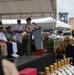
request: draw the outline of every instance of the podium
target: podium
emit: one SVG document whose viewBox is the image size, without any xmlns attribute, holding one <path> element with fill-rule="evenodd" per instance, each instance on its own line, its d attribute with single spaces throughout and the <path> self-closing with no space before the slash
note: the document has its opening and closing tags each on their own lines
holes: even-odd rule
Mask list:
<svg viewBox="0 0 74 75">
<path fill-rule="evenodd" d="M 41 29 L 35 29 L 37 30 L 33 30 L 34 39 L 35 41 L 36 49 L 36 53 L 34 54 L 38 55 L 42 55 L 44 53 L 43 46 L 43 42 L 42 38 Z"/>
</svg>

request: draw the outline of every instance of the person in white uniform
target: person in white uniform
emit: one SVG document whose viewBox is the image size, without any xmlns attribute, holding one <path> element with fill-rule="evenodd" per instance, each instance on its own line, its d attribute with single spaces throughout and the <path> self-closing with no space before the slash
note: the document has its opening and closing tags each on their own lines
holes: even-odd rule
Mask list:
<svg viewBox="0 0 74 75">
<path fill-rule="evenodd" d="M 53 39 L 54 38 L 53 31 L 51 31 L 48 36 L 49 39 Z"/>
<path fill-rule="evenodd" d="M 64 38 L 62 34 L 62 33 L 61 29 L 58 33 L 57 37 L 58 39 L 62 39 L 63 41 Z"/>
<path fill-rule="evenodd" d="M 21 24 L 21 20 L 17 20 L 17 24 L 14 29 L 16 34 L 15 33 L 16 41 L 20 41 L 18 42 L 22 43 L 22 36 L 23 28 Z"/>
<path fill-rule="evenodd" d="M 6 45 L 6 41 L 8 40 L 5 37 L 2 32 L 3 31 L 3 26 L 2 25 L 0 25 L 0 53 L 1 55 L 6 56 L 8 55 L 8 52 L 7 52 L 7 45 Z M 5 39 L 3 40 L 3 39 Z M 4 40 L 6 40 L 4 41 Z"/>
<path fill-rule="evenodd" d="M 3 32 L 3 25 L 0 33 L 0 41 L 3 43 L 8 43 L 8 42 L 12 43 L 12 45 L 13 51 L 12 56 L 16 57 L 20 56 L 16 54 L 18 52 L 16 43 L 9 41 L 7 39 Z"/>
</svg>

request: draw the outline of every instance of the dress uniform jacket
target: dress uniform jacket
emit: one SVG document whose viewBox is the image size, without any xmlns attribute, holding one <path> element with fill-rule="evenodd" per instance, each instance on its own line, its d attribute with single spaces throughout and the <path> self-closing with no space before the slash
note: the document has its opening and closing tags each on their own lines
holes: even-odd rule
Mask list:
<svg viewBox="0 0 74 75">
<path fill-rule="evenodd" d="M 16 38 L 16 41 L 20 41 L 18 42 L 22 43 L 22 33 L 17 33 L 15 34 Z M 22 25 L 16 25 L 14 29 L 15 30 L 19 31 L 23 31 L 23 29 Z"/>
<path fill-rule="evenodd" d="M 22 43 L 18 42 L 11 42 L 13 45 L 13 52 L 15 53 L 16 51 L 19 55 L 23 55 L 23 48 Z M 14 39 L 12 34 L 6 31 L 5 34 L 5 35 L 7 38 L 8 39 Z"/>
<path fill-rule="evenodd" d="M 10 43 L 12 43 L 13 51 L 13 53 L 17 53 L 18 51 L 17 47 L 17 43 L 16 42 L 12 42 L 10 40 Z M 12 38 L 13 40 L 13 36 L 11 35 L 12 34 L 6 31 L 5 34 L 6 38 L 8 39 Z"/>
</svg>

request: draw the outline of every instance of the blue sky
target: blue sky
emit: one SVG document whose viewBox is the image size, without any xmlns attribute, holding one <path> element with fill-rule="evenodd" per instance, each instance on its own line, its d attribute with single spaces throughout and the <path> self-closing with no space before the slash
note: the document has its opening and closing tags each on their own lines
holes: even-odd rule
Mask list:
<svg viewBox="0 0 74 75">
<path fill-rule="evenodd" d="M 69 13 L 69 17 L 68 15 L 69 19 L 70 17 L 74 17 L 74 0 L 57 0 L 57 12 L 68 12 Z"/>
</svg>

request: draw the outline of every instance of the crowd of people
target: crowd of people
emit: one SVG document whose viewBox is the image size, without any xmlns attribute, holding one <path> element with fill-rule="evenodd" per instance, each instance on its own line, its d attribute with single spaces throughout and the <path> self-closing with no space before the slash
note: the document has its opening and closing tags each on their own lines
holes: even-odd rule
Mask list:
<svg viewBox="0 0 74 75">
<path fill-rule="evenodd" d="M 27 55 L 31 55 L 33 47 L 35 49 L 36 49 L 34 43 L 34 35 L 32 34 L 33 30 L 37 29 L 41 29 L 41 27 L 37 27 L 33 28 L 31 25 L 31 18 L 30 17 L 26 19 L 26 23 L 27 22 L 25 26 L 24 25 L 24 29 L 23 26 L 21 24 L 21 20 L 17 20 L 17 25 L 15 25 L 13 31 L 12 30 L 11 26 L 3 27 L 3 25 L 1 21 L 0 24 L 0 55 L 4 56 L 5 57 L 18 57 L 24 54 L 24 51 Z M 14 73 L 17 75 L 19 75 L 17 70 L 14 64 L 1 57 L 0 58 L 1 64 L 0 62 L 1 68 L 0 66 L 1 69 L 0 74 L 5 75 L 10 75 L 9 73 L 10 71 L 12 75 L 14 75 Z M 45 36 L 49 39 L 58 39 L 56 38 L 60 39 L 64 39 L 64 37 L 62 35 L 62 31 L 58 30 L 60 31 L 55 30 L 53 31 L 52 31 L 48 33 L 43 33 L 42 31 L 42 36 L 44 37 Z M 22 33 L 25 32 L 26 32 L 26 37 L 27 39 L 26 48 L 25 45 L 22 40 Z M 44 40 L 43 38 L 43 42 L 44 44 Z M 6 63 L 8 64 L 10 65 L 6 65 Z M 12 68 L 13 70 L 14 71 L 11 70 Z M 32 43 L 33 41 L 33 45 Z M 3 74 L 4 73 L 6 74 Z"/>
<path fill-rule="evenodd" d="M 31 48 L 32 50 L 31 46 L 32 32 L 32 31 L 36 29 L 32 27 L 31 24 L 31 18 L 30 17 L 26 19 L 26 23 L 27 22 L 25 26 L 24 25 L 24 29 L 21 24 L 21 20 L 17 20 L 17 25 L 15 25 L 14 30 L 15 31 L 12 31 L 11 26 L 8 26 L 4 28 L 2 24 L 2 22 L 0 22 L 0 55 L 2 55 L 6 57 L 20 57 L 18 56 L 23 55 L 23 54 L 26 50 L 26 54 L 30 55 L 31 53 Z M 28 34 L 27 35 L 26 37 L 28 41 L 26 46 L 27 48 L 25 51 L 25 46 L 22 42 L 22 34 L 24 31 Z"/>
<path fill-rule="evenodd" d="M 31 45 L 32 35 L 32 31 L 39 28 L 36 27 L 34 28 L 31 27 L 31 18 L 30 17 L 26 19 L 27 24 L 24 26 L 24 29 L 21 24 L 21 20 L 17 20 L 17 25 L 15 26 L 13 32 L 11 26 L 3 27 L 3 25 L 1 21 L 0 24 L 0 74 L 3 75 L 19 75 L 18 71 L 17 70 L 15 65 L 13 64 L 15 63 L 10 62 L 4 58 L 9 57 L 20 57 L 18 56 L 23 55 L 24 52 L 27 52 L 25 53 L 29 55 L 31 54 L 31 51 L 32 47 L 31 49 L 32 45 L 31 47 L 32 43 Z M 26 47 L 27 47 L 26 51 L 25 50 L 25 46 L 22 40 L 22 34 L 25 30 L 27 37 L 26 35 L 27 40 L 27 44 Z"/>
<path fill-rule="evenodd" d="M 33 36 L 32 31 L 36 29 L 40 28 L 42 27 L 35 27 L 35 28 L 31 26 L 31 18 L 30 17 L 26 19 L 26 26 L 25 24 L 23 29 L 23 26 L 21 24 L 21 20 L 19 20 L 21 19 L 17 20 L 17 25 L 14 26 L 13 31 L 12 30 L 11 26 L 8 26 L 4 28 L 2 24 L 2 22 L 0 22 L 0 54 L 7 57 L 19 57 L 19 56 L 24 54 L 25 51 L 27 55 L 30 55 L 32 51 L 32 45 L 34 49 L 35 46 L 33 46 L 31 40 L 32 42 L 32 37 L 33 39 L 33 43 L 34 41 L 34 40 Z M 54 32 L 52 31 L 46 36 L 50 39 L 58 38 L 62 38 L 63 40 L 62 31 L 57 31 L 55 30 Z M 23 42 L 22 41 L 22 34 L 24 32 L 26 32 L 27 43 L 25 48 L 25 46 Z M 43 33 L 42 33 L 42 35 L 47 35 Z"/>
<path fill-rule="evenodd" d="M 50 39 L 64 39 L 64 36 L 61 34 L 64 33 L 60 30 L 57 30 L 55 34 L 55 31 L 52 31 L 43 33 L 43 36 L 45 36 Z"/>
</svg>

